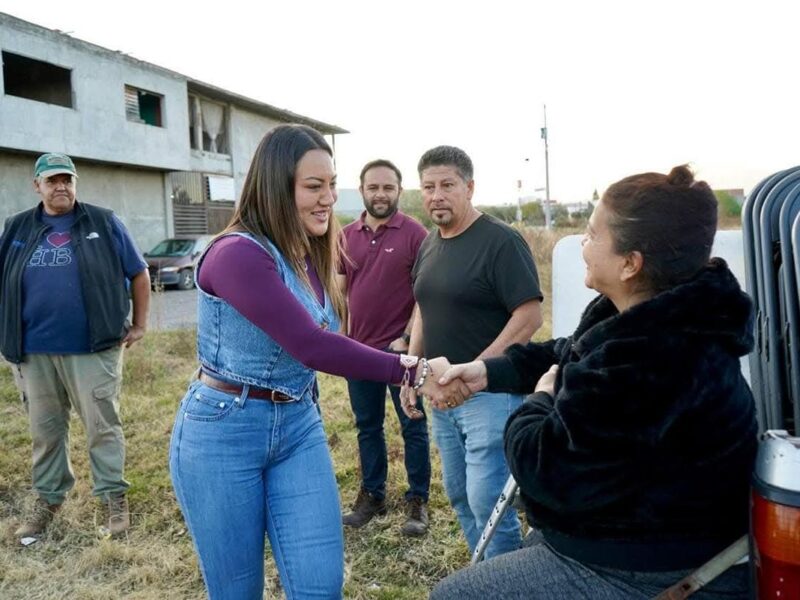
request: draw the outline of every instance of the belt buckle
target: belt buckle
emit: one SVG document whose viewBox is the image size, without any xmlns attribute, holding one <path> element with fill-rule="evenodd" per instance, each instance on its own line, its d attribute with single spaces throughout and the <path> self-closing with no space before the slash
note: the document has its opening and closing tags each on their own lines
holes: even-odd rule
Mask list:
<svg viewBox="0 0 800 600">
<path fill-rule="evenodd" d="M 293 401 L 293 399 L 289 397 L 282 393 L 275 390 L 270 390 L 270 400 L 274 403 L 288 403 Z"/>
</svg>

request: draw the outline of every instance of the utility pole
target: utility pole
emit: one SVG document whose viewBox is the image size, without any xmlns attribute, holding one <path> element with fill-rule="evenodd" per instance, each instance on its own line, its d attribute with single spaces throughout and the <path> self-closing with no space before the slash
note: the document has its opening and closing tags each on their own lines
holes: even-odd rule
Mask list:
<svg viewBox="0 0 800 600">
<path fill-rule="evenodd" d="M 550 230 L 552 226 L 551 221 L 550 192 L 549 179 L 549 163 L 548 140 L 548 134 L 546 118 L 546 104 L 543 105 L 544 113 L 544 125 L 541 129 L 541 136 L 544 141 L 545 149 L 546 188 L 545 186 L 546 196 L 544 209 L 545 221 L 545 229 Z"/>
<path fill-rule="evenodd" d="M 516 220 L 519 224 L 523 221 L 522 208 L 522 197 L 523 181 L 525 173 L 525 165 L 531 160 L 528 158 L 524 158 L 524 163 L 521 175 L 521 178 L 517 180 L 517 192 L 518 196 L 517 201 Z"/>
</svg>

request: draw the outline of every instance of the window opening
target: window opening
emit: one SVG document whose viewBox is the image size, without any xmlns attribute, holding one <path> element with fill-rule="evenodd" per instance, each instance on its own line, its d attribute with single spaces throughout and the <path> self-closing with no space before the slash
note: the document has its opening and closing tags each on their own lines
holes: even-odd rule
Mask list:
<svg viewBox="0 0 800 600">
<path fill-rule="evenodd" d="M 130 121 L 161 127 L 163 126 L 162 111 L 162 105 L 163 97 L 162 95 L 143 90 L 130 86 L 125 86 L 125 99 L 126 117 Z"/>
<path fill-rule="evenodd" d="M 2 55 L 4 87 L 6 94 L 46 103 L 72 108 L 73 102 L 71 80 L 71 70 L 38 60 L 3 51 Z"/>
</svg>

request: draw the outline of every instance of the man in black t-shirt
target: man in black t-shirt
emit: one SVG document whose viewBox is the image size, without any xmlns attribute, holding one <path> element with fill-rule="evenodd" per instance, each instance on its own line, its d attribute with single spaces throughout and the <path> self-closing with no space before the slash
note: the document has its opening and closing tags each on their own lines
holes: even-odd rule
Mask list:
<svg viewBox="0 0 800 600">
<path fill-rule="evenodd" d="M 501 355 L 513 343 L 526 343 L 542 323 L 540 304 L 542 299 L 535 265 L 528 245 L 517 231 L 493 217 L 481 213 L 470 204 L 474 189 L 472 162 L 467 154 L 455 147 L 441 146 L 425 152 L 418 165 L 424 206 L 437 228 L 423 241 L 412 273 L 415 299 L 418 305 L 408 353 L 433 357 L 444 356 L 453 364 Z M 477 393 L 460 405 L 433 407 L 432 416 L 434 438 L 441 454 L 445 488 L 472 552 L 509 474 L 503 452 L 503 428 L 508 417 L 522 402 L 522 396 L 502 393 Z M 520 546 L 520 527 L 515 511 L 509 511 L 499 525 L 486 552 L 487 558 L 516 549 Z"/>
</svg>

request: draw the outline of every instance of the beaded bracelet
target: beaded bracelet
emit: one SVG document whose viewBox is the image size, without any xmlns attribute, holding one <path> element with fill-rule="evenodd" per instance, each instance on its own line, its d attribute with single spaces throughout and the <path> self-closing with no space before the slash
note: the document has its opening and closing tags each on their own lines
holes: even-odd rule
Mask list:
<svg viewBox="0 0 800 600">
<path fill-rule="evenodd" d="M 416 366 L 419 361 L 418 357 L 410 355 L 402 354 L 400 356 L 400 362 L 401 366 L 405 369 L 401 382 L 401 386 L 405 386 L 410 385 L 410 369 Z"/>
<path fill-rule="evenodd" d="M 429 363 L 424 357 L 420 361 L 422 372 L 418 382 L 414 384 L 412 389 L 416 391 L 422 387 L 425 383 L 427 377 L 430 371 Z"/>
</svg>

